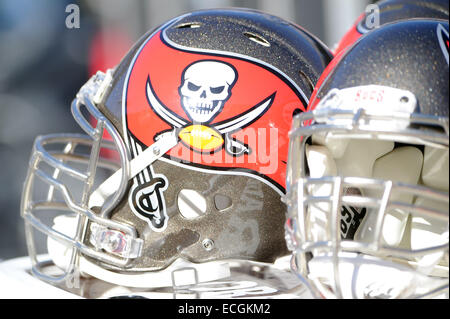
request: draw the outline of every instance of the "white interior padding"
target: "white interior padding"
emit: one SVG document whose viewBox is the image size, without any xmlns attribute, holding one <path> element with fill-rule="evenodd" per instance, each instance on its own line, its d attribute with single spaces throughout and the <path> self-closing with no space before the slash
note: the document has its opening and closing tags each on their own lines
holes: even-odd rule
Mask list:
<svg viewBox="0 0 450 319">
<path fill-rule="evenodd" d="M 312 140 L 313 144 L 319 145 L 326 146 L 332 155 L 333 158 L 338 159 L 336 158 L 341 158 L 344 154 L 350 139 L 344 138 L 335 138 L 319 134 L 315 134 L 312 136 Z"/>
<path fill-rule="evenodd" d="M 448 244 L 449 234 L 448 224 L 437 219 L 416 216 L 412 217 L 411 230 L 411 248 L 415 250 L 433 247 L 439 245 Z M 422 257 L 418 258 L 418 267 L 423 273 L 427 273 L 431 272 L 434 266 L 438 264 L 448 267 L 448 259 L 444 260 L 444 252 L 435 252 L 437 253 L 428 254 Z M 443 211 L 448 210 L 448 205 L 437 202 L 433 200 L 421 198 L 417 198 L 415 204 L 418 206 L 428 207 Z"/>
<path fill-rule="evenodd" d="M 55 265 L 64 270 L 68 268 L 73 248 L 65 245 L 55 240 L 50 237 L 47 237 L 47 244 L 48 254 L 55 264 Z M 73 215 L 74 216 L 64 215 L 60 215 L 55 217 L 53 221 L 53 229 L 73 239 L 76 233 L 77 217 Z"/>
<path fill-rule="evenodd" d="M 340 176 L 358 177 L 366 177 L 371 178 L 373 167 L 375 160 L 391 151 L 394 147 L 394 143 L 389 141 L 368 140 L 360 139 L 351 139 L 348 143 L 346 150 L 342 157 L 336 160 L 337 169 Z"/>
<path fill-rule="evenodd" d="M 440 220 L 429 217 L 414 216 L 412 219 L 411 232 L 411 249 L 421 249 L 444 244 L 448 245 L 449 231 L 449 224 Z M 422 173 L 422 183 L 426 186 L 439 190 L 448 192 L 449 188 L 449 153 L 448 149 L 441 149 L 425 146 L 424 155 L 424 161 Z M 448 260 L 443 259 L 445 253 L 441 252 L 427 255 L 418 260 L 418 265 L 423 272 L 429 272 L 437 264 L 443 265 L 448 267 Z M 448 213 L 449 209 L 448 204 L 444 202 L 421 197 L 417 197 L 414 203 L 418 206 L 425 207 Z"/>
<path fill-rule="evenodd" d="M 395 182 L 403 182 L 412 185 L 416 185 L 419 180 L 423 162 L 423 157 L 422 153 L 418 148 L 410 146 L 398 147 L 391 152 L 376 160 L 373 169 L 373 178 L 387 180 L 391 180 Z M 385 243 L 391 246 L 397 246 L 400 242 L 403 236 L 408 217 L 408 212 L 397 210 L 389 210 L 384 223 L 382 233 L 383 239 Z M 390 198 L 390 202 L 398 202 L 412 204 L 414 196 L 404 192 L 397 192 L 393 191 Z M 373 192 L 372 197 L 382 198 L 382 192 Z"/>
<path fill-rule="evenodd" d="M 440 149 L 428 146 L 425 146 L 424 153 L 424 162 L 422 174 L 422 183 L 427 186 L 440 190 L 449 192 L 449 149 Z"/>
<path fill-rule="evenodd" d="M 342 297 L 346 299 L 359 298 L 406 298 L 410 297 L 414 294 L 423 294 L 444 283 L 445 279 L 429 277 L 413 271 L 407 266 L 366 255 L 351 253 L 339 253 L 339 280 L 342 291 Z M 308 265 L 310 271 L 309 278 L 317 283 L 325 284 L 334 287 L 334 281 L 333 258 L 331 255 L 321 255 L 312 259 Z M 321 289 L 321 291 L 326 297 L 331 298 L 335 297 L 326 289 Z"/>
<path fill-rule="evenodd" d="M 306 156 L 311 177 L 318 178 L 325 176 L 333 176 L 338 172 L 333 158 L 327 147 L 315 145 L 306 145 Z M 330 203 L 324 202 L 311 204 L 309 207 L 309 217 L 306 222 L 306 226 L 311 232 L 312 240 L 316 241 L 327 240 L 327 224 L 330 214 L 331 207 Z M 332 184 L 318 184 L 316 185 L 311 185 L 308 190 L 313 196 L 330 196 L 332 191 Z"/>
<path fill-rule="evenodd" d="M 319 178 L 325 176 L 334 176 L 337 172 L 337 168 L 334 160 L 331 153 L 328 148 L 324 146 L 312 145 L 306 145 L 306 155 L 310 172 L 310 176 L 313 178 Z"/>
</svg>

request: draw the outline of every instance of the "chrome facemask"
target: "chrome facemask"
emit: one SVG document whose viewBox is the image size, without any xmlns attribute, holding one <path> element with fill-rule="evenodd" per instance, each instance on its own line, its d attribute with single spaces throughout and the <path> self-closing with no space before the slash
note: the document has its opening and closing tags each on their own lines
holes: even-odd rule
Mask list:
<svg viewBox="0 0 450 319">
<path fill-rule="evenodd" d="M 102 115 L 96 107 L 112 80 L 111 70 L 104 74 L 100 72 L 94 76 L 81 88 L 71 106 L 73 117 L 87 135 L 77 134 L 59 134 L 40 136 L 35 140 L 22 196 L 21 214 L 25 221 L 25 230 L 28 249 L 32 262 L 32 271 L 38 277 L 44 280 L 56 283 L 67 280 L 78 268 L 79 256 L 84 255 L 119 268 L 126 268 L 129 261 L 141 255 L 142 240 L 137 237 L 136 228 L 127 224 L 110 220 L 111 211 L 121 200 L 127 189 L 129 180 L 145 167 L 153 162 L 175 144 L 173 140 L 158 142 L 149 147 L 147 151 L 130 161 L 129 151 L 119 133 L 109 120 Z M 46 236 L 50 259 L 61 268 L 65 269 L 63 274 L 48 274 L 42 269 L 52 263 L 50 260 L 38 260 L 37 246 L 46 246 L 37 240 L 35 230 Z M 88 224 L 92 224 L 88 232 Z"/>
<path fill-rule="evenodd" d="M 308 163 L 307 154 L 311 141 L 337 141 L 341 138 L 349 138 L 361 141 L 389 141 L 431 147 L 448 152 L 449 140 L 449 118 L 417 113 L 416 99 L 411 92 L 386 87 L 371 85 L 339 90 L 334 88 L 320 102 L 315 110 L 295 115 L 290 136 L 290 144 L 287 168 L 287 194 L 288 216 L 285 228 L 288 247 L 293 253 L 291 266 L 304 284 L 308 286 L 316 297 L 335 298 L 355 297 L 353 290 L 356 285 L 355 276 L 361 264 L 375 263 L 384 268 L 397 267 L 399 271 L 416 274 L 412 278 L 424 277 L 433 281 L 428 290 L 420 293 L 413 290 L 401 289 L 395 293 L 391 290 L 387 292 L 376 292 L 365 286 L 365 292 L 356 297 L 376 298 L 402 298 L 429 297 L 448 290 L 448 254 L 449 196 L 448 191 L 441 191 L 421 185 L 414 185 L 393 180 L 359 176 L 348 176 L 323 169 L 320 175 L 312 174 Z M 416 249 L 397 244 L 389 246 L 383 238 L 386 221 L 394 210 L 414 218 L 437 221 L 443 231 L 433 245 Z M 439 203 L 432 208 L 398 199 L 406 196 Z M 323 261 L 328 266 L 321 269 L 327 275 L 312 275 L 315 260 Z M 424 268 L 423 261 L 433 255 L 435 260 L 430 262 Z M 410 285 L 427 285 L 427 281 L 417 280 Z M 344 273 L 350 273 L 346 283 Z M 348 292 L 343 286 L 350 286 Z M 350 233 L 348 227 L 354 227 Z M 438 266 L 443 261 L 445 266 Z M 437 283 L 433 279 L 440 278 Z"/>
</svg>

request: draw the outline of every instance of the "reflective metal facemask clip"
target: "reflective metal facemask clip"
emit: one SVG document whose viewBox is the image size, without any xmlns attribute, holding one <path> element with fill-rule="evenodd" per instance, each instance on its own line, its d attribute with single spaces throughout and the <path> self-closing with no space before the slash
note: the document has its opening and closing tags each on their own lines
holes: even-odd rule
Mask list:
<svg viewBox="0 0 450 319">
<path fill-rule="evenodd" d="M 91 234 L 89 239 L 90 243 L 98 249 L 103 249 L 108 252 L 114 254 L 118 255 L 123 258 L 136 258 L 140 256 L 142 251 L 143 241 L 142 239 L 137 239 L 117 230 L 112 230 L 98 224 L 92 223 L 90 228 Z"/>
</svg>

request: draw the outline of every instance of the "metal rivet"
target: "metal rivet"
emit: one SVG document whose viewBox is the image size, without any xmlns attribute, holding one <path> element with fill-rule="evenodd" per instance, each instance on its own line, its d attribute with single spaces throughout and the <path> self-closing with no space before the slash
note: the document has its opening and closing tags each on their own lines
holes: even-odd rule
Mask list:
<svg viewBox="0 0 450 319">
<path fill-rule="evenodd" d="M 154 155 L 158 156 L 160 153 L 160 149 L 158 147 L 154 147 L 153 152 Z"/>
<path fill-rule="evenodd" d="M 206 238 L 208 239 L 203 240 L 202 242 L 203 248 L 207 251 L 211 251 L 214 247 L 214 242 L 210 239 Z"/>
</svg>

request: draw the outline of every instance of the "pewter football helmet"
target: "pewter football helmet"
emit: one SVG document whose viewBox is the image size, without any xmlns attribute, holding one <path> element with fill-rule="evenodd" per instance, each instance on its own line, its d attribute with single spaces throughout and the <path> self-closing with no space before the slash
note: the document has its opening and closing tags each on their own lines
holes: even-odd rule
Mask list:
<svg viewBox="0 0 450 319">
<path fill-rule="evenodd" d="M 72 105 L 72 115 L 87 135 L 51 135 L 37 138 L 32 154 L 22 202 L 22 214 L 25 220 L 27 240 L 35 275 L 51 281 L 62 281 L 72 272 L 90 275 L 115 284 L 137 287 L 172 286 L 176 280 L 175 270 L 181 271 L 190 283 L 203 282 L 227 276 L 227 270 L 221 265 L 228 260 L 243 260 L 268 263 L 288 254 L 284 238 L 285 205 L 281 199 L 285 191 L 285 169 L 288 145 L 287 134 L 293 113 L 305 111 L 314 85 L 331 58 L 328 49 L 312 35 L 295 25 L 273 16 L 250 10 L 207 10 L 186 14 L 173 19 L 142 37 L 114 70 L 97 74 L 81 89 Z M 40 243 L 47 247 L 50 263 L 55 265 L 55 274 L 46 272 L 46 261 L 39 259 L 37 248 Z"/>
</svg>

